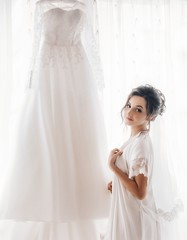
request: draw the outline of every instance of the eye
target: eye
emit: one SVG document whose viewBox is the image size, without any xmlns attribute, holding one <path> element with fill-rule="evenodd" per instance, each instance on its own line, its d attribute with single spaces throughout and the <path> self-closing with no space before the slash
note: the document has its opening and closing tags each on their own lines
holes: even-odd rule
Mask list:
<svg viewBox="0 0 187 240">
<path fill-rule="evenodd" d="M 128 104 L 124 107 L 127 108 L 131 108 L 131 107 L 130 103 L 126 103 Z"/>
<path fill-rule="evenodd" d="M 143 109 L 138 108 L 135 109 L 136 112 L 140 112 L 141 114 L 142 110 Z"/>
</svg>

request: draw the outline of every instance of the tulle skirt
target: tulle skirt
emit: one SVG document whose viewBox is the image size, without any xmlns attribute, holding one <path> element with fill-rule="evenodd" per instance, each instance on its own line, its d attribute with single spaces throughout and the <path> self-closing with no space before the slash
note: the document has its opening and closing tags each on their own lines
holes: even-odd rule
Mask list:
<svg viewBox="0 0 187 240">
<path fill-rule="evenodd" d="M 31 222 L 5 221 L 1 222 L 0 227 L 0 235 L 2 240 L 6 239 L 7 240 L 45 240 L 82 240 L 86 239 L 93 240 L 100 239 L 100 235 L 96 224 L 92 221 L 80 221 L 64 223 L 56 223 L 52 222 L 48 223 L 40 222 Z"/>
</svg>

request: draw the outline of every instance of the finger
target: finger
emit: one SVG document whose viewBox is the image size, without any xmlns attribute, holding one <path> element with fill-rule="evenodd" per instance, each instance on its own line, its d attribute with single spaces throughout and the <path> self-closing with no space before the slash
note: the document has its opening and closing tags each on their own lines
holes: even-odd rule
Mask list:
<svg viewBox="0 0 187 240">
<path fill-rule="evenodd" d="M 115 154 L 118 156 L 119 156 L 124 152 L 120 150 Z"/>
<path fill-rule="evenodd" d="M 112 154 L 117 154 L 120 150 L 116 148 L 117 149 L 114 149 L 112 150 Z"/>
<path fill-rule="evenodd" d="M 114 148 L 114 149 L 111 150 L 113 151 L 120 150 L 118 148 Z"/>
<path fill-rule="evenodd" d="M 108 186 L 108 190 L 111 191 L 112 189 L 111 185 L 109 188 Z"/>
</svg>

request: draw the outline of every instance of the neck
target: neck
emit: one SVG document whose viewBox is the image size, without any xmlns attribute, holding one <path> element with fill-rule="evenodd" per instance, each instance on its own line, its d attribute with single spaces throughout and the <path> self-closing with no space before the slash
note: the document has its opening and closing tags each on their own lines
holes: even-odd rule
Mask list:
<svg viewBox="0 0 187 240">
<path fill-rule="evenodd" d="M 131 137 L 135 136 L 136 135 L 141 132 L 146 132 L 150 130 L 146 128 L 148 127 L 142 126 L 140 127 L 135 127 L 131 128 Z"/>
</svg>

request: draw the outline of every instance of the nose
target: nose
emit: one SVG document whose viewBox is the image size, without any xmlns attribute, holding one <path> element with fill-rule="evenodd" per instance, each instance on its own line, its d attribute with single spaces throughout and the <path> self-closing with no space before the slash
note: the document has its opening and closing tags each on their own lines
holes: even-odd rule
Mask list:
<svg viewBox="0 0 187 240">
<path fill-rule="evenodd" d="M 129 108 L 127 111 L 128 116 L 131 116 L 132 114 L 132 108 Z"/>
<path fill-rule="evenodd" d="M 130 118 L 132 117 L 132 114 L 133 112 L 131 108 L 128 108 L 126 112 L 126 116 Z"/>
</svg>

